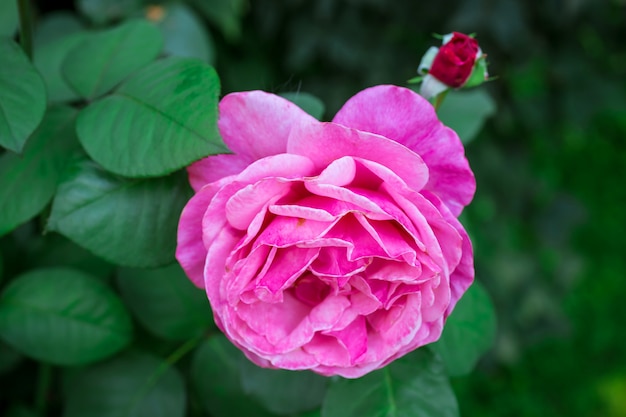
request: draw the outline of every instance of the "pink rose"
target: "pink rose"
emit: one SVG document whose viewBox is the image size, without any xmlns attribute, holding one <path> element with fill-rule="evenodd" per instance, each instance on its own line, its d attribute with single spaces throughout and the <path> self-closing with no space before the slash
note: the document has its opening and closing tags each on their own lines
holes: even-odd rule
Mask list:
<svg viewBox="0 0 626 417">
<path fill-rule="evenodd" d="M 223 139 L 234 154 L 210 156 L 189 166 L 190 181 L 196 192 L 183 211 L 179 224 L 177 258 L 195 285 L 205 288 L 219 328 L 248 358 L 260 366 L 296 370 L 309 369 L 321 374 L 356 378 L 385 365 L 404 354 L 440 338 L 445 319 L 473 280 L 473 251 L 468 236 L 456 218 L 473 197 L 476 185 L 458 136 L 438 120 L 431 104 L 410 90 L 393 86 L 377 86 L 360 92 L 346 103 L 330 123 L 319 122 L 285 99 L 260 91 L 229 94 L 221 100 L 219 126 Z"/>
</svg>

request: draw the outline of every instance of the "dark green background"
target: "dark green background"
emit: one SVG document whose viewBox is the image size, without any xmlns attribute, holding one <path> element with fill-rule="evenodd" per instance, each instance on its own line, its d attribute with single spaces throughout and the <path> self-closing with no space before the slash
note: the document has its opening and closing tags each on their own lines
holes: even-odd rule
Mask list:
<svg viewBox="0 0 626 417">
<path fill-rule="evenodd" d="M 437 2 L 372 0 L 271 0 L 231 1 L 235 9 L 218 19 L 214 5 L 223 1 L 191 0 L 191 4 L 204 18 L 212 39 L 210 53 L 222 82 L 223 93 L 257 88 L 278 93 L 305 91 L 320 97 L 326 105 L 325 119 L 329 119 L 345 100 L 363 88 L 377 84 L 403 84 L 413 77 L 423 51 L 439 42 L 431 34 L 458 31 L 474 33 L 488 56 L 490 73 L 498 78 L 483 87 L 497 103 L 497 111 L 477 138 L 467 146 L 467 154 L 477 178 L 478 192 L 462 217 L 475 245 L 477 279 L 485 284 L 496 304 L 500 330 L 494 347 L 471 376 L 453 379 L 463 416 L 590 416 L 617 417 L 626 415 L 626 338 L 623 334 L 626 311 L 626 262 L 624 257 L 626 220 L 626 59 L 626 3 L 622 0 L 549 0 L 538 2 L 507 0 L 468 0 Z M 73 2 L 39 1 L 37 11 L 40 17 L 62 9 L 77 10 Z M 141 13 L 140 0 L 112 1 L 108 3 L 123 3 Z M 115 10 L 99 24 L 116 21 Z"/>
</svg>

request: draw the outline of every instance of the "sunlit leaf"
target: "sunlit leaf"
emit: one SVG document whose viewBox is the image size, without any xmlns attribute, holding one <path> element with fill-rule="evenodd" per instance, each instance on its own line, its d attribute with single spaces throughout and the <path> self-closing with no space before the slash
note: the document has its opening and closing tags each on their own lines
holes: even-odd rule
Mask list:
<svg viewBox="0 0 626 417">
<path fill-rule="evenodd" d="M 177 263 L 167 267 L 156 269 L 137 269 L 123 268 L 119 270 L 117 282 L 124 300 L 128 306 L 143 325 L 154 334 L 162 338 L 172 340 L 186 340 L 199 336 L 214 324 L 210 306 L 204 291 L 194 286 Z"/>
<path fill-rule="evenodd" d="M 211 154 L 228 152 L 217 130 L 217 108 L 219 92 L 219 80 L 213 68 L 197 59 L 172 57 L 152 64 L 128 80 L 112 95 L 90 105 L 80 113 L 77 123 L 77 133 L 82 144 L 93 159 L 107 169 L 121 175 L 132 177 L 161 176 L 186 166 L 190 163 Z"/>
<path fill-rule="evenodd" d="M 496 320 L 494 308 L 486 291 L 479 282 L 474 282 L 459 301 L 446 323 L 441 337 L 439 341 L 431 345 L 434 350 L 440 354 L 446 366 L 448 374 L 454 376 L 466 374 L 471 372 L 479 358 L 492 344 L 495 336 Z"/>
<path fill-rule="evenodd" d="M 63 76 L 70 86 L 83 98 L 91 100 L 109 91 L 134 72 L 145 66 L 156 58 L 162 49 L 163 41 L 159 30 L 152 24 L 144 20 L 131 20 L 111 29 L 93 33 L 68 52 L 62 64 Z"/>
<path fill-rule="evenodd" d="M 44 82 L 39 74 L 18 45 L 10 39 L 0 39 L 0 145 L 14 152 L 21 152 L 28 138 L 37 127 L 43 118 L 46 107 L 46 94 Z"/>
<path fill-rule="evenodd" d="M 374 416 L 397 417 L 459 417 L 458 403 L 450 386 L 442 361 L 427 349 L 420 349 L 393 362 L 384 368 L 373 372 L 357 379 L 343 379 L 333 382 L 329 387 L 322 409 L 321 417 L 353 417 Z"/>
<path fill-rule="evenodd" d="M 0 237 L 40 213 L 53 197 L 60 177 L 65 168 L 65 164 L 71 150 L 79 146 L 74 133 L 74 120 L 76 112 L 72 109 L 67 107 L 54 107 L 48 111 L 41 125 L 28 142 L 22 155 L 17 155 L 11 152 L 7 152 L 0 156 L 0 220 Z"/>
<path fill-rule="evenodd" d="M 62 365 L 72 365 L 83 364 L 107 357 L 124 347 L 131 341 L 132 333 L 131 320 L 120 299 L 102 282 L 81 272 L 66 268 L 51 268 L 30 271 L 18 277 L 5 289 L 0 298 L 0 337 L 19 351 L 27 355 L 42 361 Z"/>
<path fill-rule="evenodd" d="M 67 175 L 60 185 L 54 200 L 47 228 L 60 233 L 99 256 L 109 261 L 120 265 L 138 267 L 160 266 L 173 262 L 176 243 L 176 233 L 179 215 L 191 194 L 185 174 L 179 173 L 161 178 L 149 180 L 131 180 L 118 177 L 103 170 L 89 160 L 80 160 L 68 168 Z"/>
<path fill-rule="evenodd" d="M 113 359 L 81 370 L 69 378 L 66 391 L 66 404 L 63 417 L 181 417 L 185 415 L 186 395 L 183 381 L 177 369 L 166 364 L 163 360 L 144 353 L 131 351 Z"/>
</svg>

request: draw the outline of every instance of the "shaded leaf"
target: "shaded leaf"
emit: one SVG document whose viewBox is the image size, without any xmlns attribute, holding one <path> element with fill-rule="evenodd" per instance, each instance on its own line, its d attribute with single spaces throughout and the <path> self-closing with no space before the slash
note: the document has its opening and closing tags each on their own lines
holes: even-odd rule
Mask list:
<svg viewBox="0 0 626 417">
<path fill-rule="evenodd" d="M 250 395 L 245 393 L 242 386 L 242 378 L 240 374 L 240 361 L 244 359 L 243 354 L 223 336 L 219 335 L 210 338 L 204 342 L 196 352 L 192 361 L 191 376 L 191 383 L 204 409 L 213 417 L 230 417 L 235 416 L 258 417 L 268 417 L 272 416 Z"/>
<path fill-rule="evenodd" d="M 66 107 L 54 107 L 48 111 L 41 125 L 28 142 L 22 155 L 18 155 L 8 152 L 0 156 L 0 224 L 0 236 L 9 232 L 18 226 L 40 213 L 53 197 L 61 175 L 65 168 L 66 161 L 71 150 L 79 146 L 74 133 L 74 118 L 76 113 L 73 109 Z"/>
<path fill-rule="evenodd" d="M 75 33 L 83 31 L 84 27 L 83 23 L 78 18 L 75 14 L 65 11 L 56 11 L 42 16 L 40 20 L 37 23 L 34 34 L 35 52 L 42 46 L 49 42 L 52 42 L 66 37 Z"/>
<path fill-rule="evenodd" d="M 322 409 L 321 417 L 361 417 L 365 416 L 406 417 L 459 417 L 459 412 L 457 402 L 445 372 L 442 360 L 427 349 L 420 349 L 393 362 L 384 368 L 373 372 L 358 379 L 341 379 L 330 384 Z"/>
<path fill-rule="evenodd" d="M 247 5 L 246 0 L 214 0 L 210 1 L 202 0 L 189 0 L 206 18 L 209 22 L 219 28 L 225 38 L 231 41 L 237 40 L 241 35 L 241 21 Z"/>
<path fill-rule="evenodd" d="M 481 284 L 476 280 L 459 301 L 446 321 L 441 338 L 431 346 L 442 358 L 446 366 L 448 374 L 453 376 L 463 375 L 471 372 L 479 358 L 490 348 L 495 338 L 496 320 L 494 308 L 487 293 Z"/>
<path fill-rule="evenodd" d="M 292 371 L 260 368 L 245 358 L 240 360 L 241 378 L 244 391 L 254 397 L 268 410 L 279 415 L 291 415 L 302 412 L 312 410 L 321 406 L 326 391 L 328 379 L 309 371 Z"/>
<path fill-rule="evenodd" d="M 84 32 L 74 32 L 66 36 L 56 37 L 52 40 L 46 42 L 34 49 L 34 63 L 44 80 L 47 88 L 49 102 L 65 102 L 79 99 L 80 97 L 68 84 L 62 74 L 61 66 L 69 51 L 85 40 L 88 35 Z"/>
<path fill-rule="evenodd" d="M 69 378 L 66 393 L 66 405 L 63 417 L 181 417 L 185 415 L 186 395 L 183 381 L 177 369 L 170 366 L 159 358 L 143 353 L 131 351 L 113 359 L 84 369 Z"/>
<path fill-rule="evenodd" d="M 11 371 L 20 361 L 22 357 L 15 349 L 1 341 L 0 342 L 0 375 L 7 372 Z"/>
<path fill-rule="evenodd" d="M 171 340 L 184 340 L 193 338 L 200 335 L 213 325 L 213 319 L 211 309 L 205 292 L 194 286 L 177 263 L 167 267 L 158 269 L 137 269 L 123 268 L 119 270 L 117 282 L 124 300 L 126 304 L 145 327 L 160 338 Z"/>
<path fill-rule="evenodd" d="M 167 55 L 185 57 L 194 57 L 200 59 L 205 62 L 212 64 L 215 57 L 215 48 L 210 33 L 206 30 L 205 26 L 193 10 L 183 3 L 174 3 L 165 5 L 151 6 L 147 8 L 146 17 L 157 24 L 164 38 L 164 44 L 163 53 Z"/>
<path fill-rule="evenodd" d="M 112 95 L 92 104 L 81 112 L 77 121 L 77 133 L 82 144 L 91 157 L 108 170 L 127 177 L 161 176 L 186 166 L 190 163 L 211 154 L 228 152 L 217 130 L 217 110 L 219 91 L 219 80 L 213 68 L 195 58 L 171 58 L 155 62 L 128 80 Z"/>
<path fill-rule="evenodd" d="M 134 72 L 145 66 L 156 58 L 162 49 L 163 40 L 158 29 L 152 24 L 143 20 L 131 20 L 111 29 L 93 33 L 68 52 L 62 64 L 63 76 L 70 86 L 82 97 L 88 100 L 93 99 L 109 91 Z"/>
<path fill-rule="evenodd" d="M 323 102 L 318 98 L 309 93 L 299 92 L 290 92 L 286 93 L 282 93 L 279 95 L 292 102 L 309 114 L 319 120 L 321 120 L 325 112 L 325 106 Z"/>
<path fill-rule="evenodd" d="M 74 162 L 68 169 L 67 175 L 60 185 L 53 202 L 52 210 L 48 223 L 48 229 L 57 231 L 100 257 L 119 265 L 138 267 L 148 267 L 165 265 L 174 261 L 174 256 L 178 218 L 191 193 L 186 177 L 182 172 L 166 177 L 149 180 L 131 180 L 118 177 L 106 172 L 87 159 Z"/>
<path fill-rule="evenodd" d="M 4 291 L 0 300 L 0 337 L 23 353 L 42 361 L 60 365 L 72 365 L 83 364 L 108 357 L 131 342 L 132 334 L 131 320 L 121 301 L 105 284 L 81 272 L 66 268 L 50 268 L 30 271 L 16 278 Z"/>
<path fill-rule="evenodd" d="M 494 114 L 496 109 L 495 103 L 489 94 L 484 89 L 474 89 L 467 91 L 450 91 L 446 97 L 438 111 L 438 116 L 443 123 L 457 132 L 463 143 L 466 144 L 473 140 L 480 131 L 487 119 Z"/>
<path fill-rule="evenodd" d="M 43 118 L 46 107 L 46 94 L 44 82 L 39 74 L 18 45 L 10 39 L 0 39 L 0 145 L 14 152 L 21 152 L 28 138 L 37 127 Z"/>
<path fill-rule="evenodd" d="M 142 0 L 75 0 L 77 9 L 84 15 L 94 22 L 100 24 L 129 17 L 140 9 L 142 4 Z"/>
<path fill-rule="evenodd" d="M 18 27 L 18 18 L 17 1 L 9 0 L 0 1 L 0 37 L 13 37 Z"/>
</svg>

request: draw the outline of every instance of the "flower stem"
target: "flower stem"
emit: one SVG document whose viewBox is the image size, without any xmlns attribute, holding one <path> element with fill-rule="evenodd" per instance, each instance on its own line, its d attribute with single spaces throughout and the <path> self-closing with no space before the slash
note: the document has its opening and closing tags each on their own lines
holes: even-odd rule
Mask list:
<svg viewBox="0 0 626 417">
<path fill-rule="evenodd" d="M 450 90 L 445 90 L 445 91 L 439 94 L 435 97 L 434 107 L 435 111 L 438 111 L 443 102 L 449 91 Z"/>
<path fill-rule="evenodd" d="M 52 378 L 52 367 L 50 364 L 40 363 L 39 374 L 37 382 L 35 402 L 35 408 L 38 415 L 44 416 L 46 413 L 48 395 Z"/>
<path fill-rule="evenodd" d="M 32 15 L 30 0 L 17 0 L 19 13 L 20 27 L 20 41 L 22 48 L 27 56 L 32 62 L 33 52 L 33 40 L 32 36 L 33 32 Z"/>
</svg>

